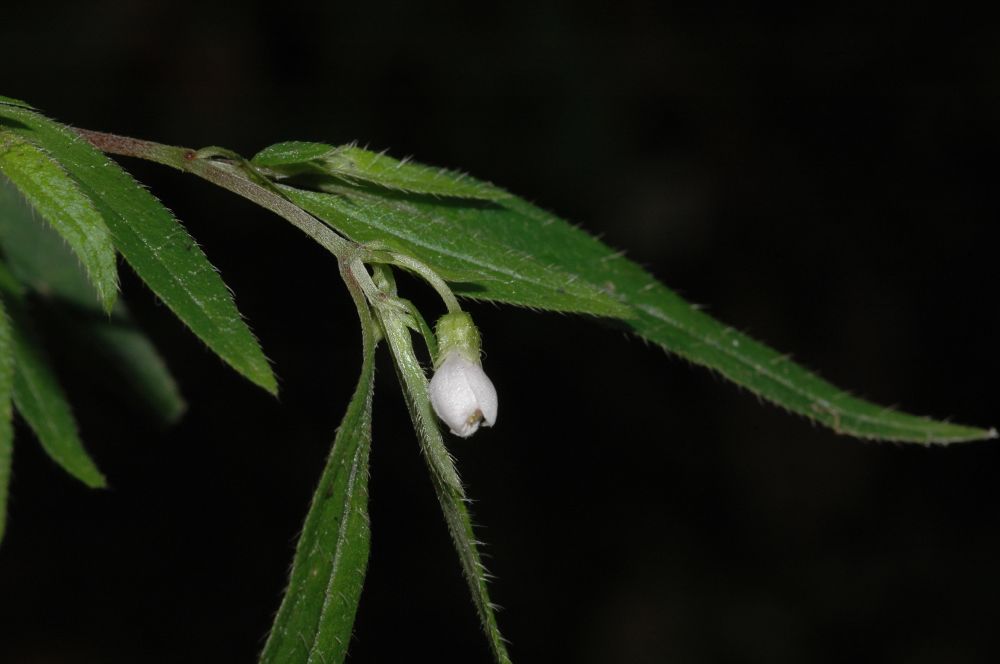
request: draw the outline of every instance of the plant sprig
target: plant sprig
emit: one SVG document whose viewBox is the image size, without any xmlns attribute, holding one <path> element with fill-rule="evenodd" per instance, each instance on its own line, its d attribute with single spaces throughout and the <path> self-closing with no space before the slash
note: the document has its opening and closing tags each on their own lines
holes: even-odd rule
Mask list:
<svg viewBox="0 0 1000 664">
<path fill-rule="evenodd" d="M 24 199 L 0 195 L 0 532 L 2 538 L 12 455 L 12 405 L 21 413 L 57 464 L 92 487 L 103 485 L 104 478 L 80 442 L 71 410 L 36 335 L 26 335 L 32 308 L 51 287 L 126 324 L 124 336 L 90 335 L 90 342 L 127 344 L 130 352 L 103 354 L 174 419 L 184 405 L 155 351 L 131 325 L 118 297 L 116 254 L 120 253 L 161 300 L 217 355 L 252 382 L 275 394 L 278 384 L 257 341 L 241 317 L 226 285 L 180 222 L 106 154 L 140 158 L 188 172 L 258 204 L 296 227 L 332 254 L 357 309 L 362 331 L 362 371 L 319 483 L 296 550 L 288 588 L 260 661 L 265 662 L 342 662 L 346 656 L 370 547 L 367 499 L 375 351 L 382 340 L 389 349 L 436 493 L 495 659 L 502 664 L 510 660 L 496 621 L 459 474 L 442 436 L 426 372 L 414 352 L 412 334 L 419 334 L 438 367 L 440 341 L 420 311 L 397 293 L 393 269 L 409 271 L 436 289 L 449 316 L 463 316 L 461 299 L 480 300 L 615 319 L 641 337 L 721 375 L 766 400 L 844 434 L 867 439 L 939 444 L 995 438 L 997 431 L 931 420 L 884 408 L 847 394 L 775 351 L 694 308 L 636 264 L 583 231 L 493 185 L 462 174 L 395 159 L 352 146 L 294 142 L 267 147 L 250 160 L 220 146 L 198 150 L 69 127 L 48 118 L 24 103 L 0 96 L 0 174 Z M 63 271 L 66 260 L 36 261 L 43 221 L 66 242 L 82 264 Z M 462 413 L 452 430 L 468 436 L 485 416 L 473 402 L 468 430 Z M 477 331 L 474 348 L 462 360 L 479 371 Z"/>
</svg>

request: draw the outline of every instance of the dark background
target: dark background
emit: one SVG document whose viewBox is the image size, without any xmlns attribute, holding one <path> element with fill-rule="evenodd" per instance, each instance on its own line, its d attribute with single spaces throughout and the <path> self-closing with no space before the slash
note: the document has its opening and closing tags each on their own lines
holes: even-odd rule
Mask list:
<svg viewBox="0 0 1000 664">
<path fill-rule="evenodd" d="M 279 139 L 359 142 L 492 180 L 602 236 L 692 300 L 864 397 L 919 413 L 996 426 L 997 330 L 995 244 L 1000 52 L 993 17 L 912 3 L 764 11 L 720 5 L 694 10 L 653 2 L 585 3 L 284 3 L 216 9 L 177 2 L 108 1 L 70 5 L 3 3 L 1 90 L 71 124 L 197 147 L 218 144 L 249 154 Z M 469 304 L 485 336 L 486 365 L 501 394 L 499 425 L 466 442 L 451 438 L 487 547 L 501 623 L 516 662 L 996 662 L 1000 540 L 999 447 L 991 442 L 930 449 L 858 442 L 815 427 L 620 332 L 580 318 Z M 278 402 L 229 372 L 123 267 L 125 298 L 160 347 L 191 405 L 183 423 L 162 432 L 93 386 L 91 377 L 65 373 L 88 446 L 112 483 L 109 491 L 90 492 L 53 465 L 19 426 L 9 528 L 0 556 L 0 662 L 252 662 L 277 607 L 298 528 L 360 365 L 356 318 L 330 256 L 281 220 L 205 183 L 158 167 L 129 162 L 127 166 L 179 215 L 219 267 L 283 380 Z M 373 551 L 350 661 L 490 661 L 389 364 L 379 367 L 371 489 Z M 413 280 L 401 286 L 436 315 L 436 300 Z"/>
</svg>

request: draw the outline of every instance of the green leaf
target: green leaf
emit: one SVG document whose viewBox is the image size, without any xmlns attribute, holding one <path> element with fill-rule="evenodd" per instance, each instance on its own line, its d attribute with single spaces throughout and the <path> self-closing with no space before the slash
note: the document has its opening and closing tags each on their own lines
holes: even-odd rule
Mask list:
<svg viewBox="0 0 1000 664">
<path fill-rule="evenodd" d="M 10 132 L 0 131 L 0 172 L 7 176 L 42 217 L 46 219 L 71 247 L 83 265 L 105 310 L 110 312 L 114 305 L 118 289 L 116 254 L 110 233 L 95 205 L 61 166 L 38 147 Z"/>
<path fill-rule="evenodd" d="M 1 299 L 0 302 L 0 543 L 2 543 L 5 531 L 13 449 L 12 403 L 14 372 L 15 368 L 13 343 L 10 322 Z"/>
<path fill-rule="evenodd" d="M 264 664 L 338 664 L 344 660 L 350 641 L 354 619 L 364 580 L 370 544 L 370 534 L 367 507 L 375 344 L 369 330 L 365 330 L 363 365 L 359 381 L 336 436 L 333 447 L 318 485 L 297 546 L 288 587 L 260 660 Z"/>
<path fill-rule="evenodd" d="M 299 172 L 294 167 L 304 167 L 309 170 L 318 165 L 312 162 L 318 162 L 335 149 L 332 145 L 323 143 L 299 141 L 289 141 L 268 146 L 256 154 L 251 160 L 251 164 L 288 172 Z"/>
<path fill-rule="evenodd" d="M 550 260 L 541 258 L 523 233 L 543 238 L 545 229 L 535 229 L 533 224 L 510 224 L 520 221 L 498 203 L 461 203 L 343 188 L 336 193 L 317 192 L 282 186 L 281 191 L 293 202 L 357 242 L 382 244 L 421 260 L 452 284 L 456 292 L 475 297 L 549 310 L 576 312 L 624 318 L 634 314 L 602 286 L 582 280 L 579 275 Z"/>
<path fill-rule="evenodd" d="M 636 312 L 636 316 L 623 322 L 639 335 L 686 359 L 714 370 L 730 380 L 771 402 L 829 427 L 837 433 L 868 439 L 923 443 L 950 443 L 997 437 L 996 431 L 941 422 L 892 410 L 852 396 L 763 344 L 716 320 L 688 303 L 640 267 L 591 237 L 520 199 L 505 203 L 512 212 L 547 229 L 562 227 L 569 230 L 557 240 L 555 230 L 539 251 L 542 256 L 555 260 L 559 252 L 552 250 L 557 241 L 577 257 L 581 278 L 605 284 Z"/>
<path fill-rule="evenodd" d="M 466 505 L 468 500 L 464 492 L 457 491 L 443 480 L 440 474 L 432 470 L 431 475 L 435 491 L 455 547 L 481 623 L 488 639 L 495 659 L 498 664 L 510 664 L 511 660 L 507 652 L 505 642 L 499 630 L 495 614 L 496 607 L 490 600 L 488 592 L 488 573 L 481 559 L 477 546 L 478 539 L 475 534 L 470 513 Z M 425 453 L 425 460 L 430 464 L 429 457 Z"/>
<path fill-rule="evenodd" d="M 111 320 L 84 319 L 67 315 L 61 316 L 72 328 L 66 331 L 76 351 L 71 360 L 104 384 L 108 390 L 124 402 L 129 402 L 155 418 L 163 426 L 176 423 L 187 409 L 187 405 L 163 359 L 148 338 L 135 326 L 126 310 L 117 311 Z"/>
<path fill-rule="evenodd" d="M 122 398 L 136 403 L 166 425 L 176 421 L 187 407 L 159 352 L 132 319 L 124 303 L 119 299 L 109 317 L 101 310 L 93 288 L 64 241 L 53 229 L 35 219 L 15 189 L 0 175 L 0 248 L 11 274 L 46 300 L 40 321 L 66 351 L 63 355 L 76 364 L 74 368 L 105 384 Z"/>
<path fill-rule="evenodd" d="M 0 104 L 4 104 L 9 105 L 16 106 L 28 109 L 33 109 L 33 107 L 23 101 L 16 99 L 0 95 Z"/>
<path fill-rule="evenodd" d="M 996 431 L 938 421 L 901 412 L 857 398 L 817 376 L 778 352 L 695 309 L 661 284 L 644 291 L 630 287 L 626 292 L 640 313 L 640 317 L 629 323 L 638 334 L 687 359 L 715 370 L 727 378 L 777 405 L 827 426 L 835 432 L 865 439 L 920 443 L 926 444 L 964 442 L 998 437 Z"/>
<path fill-rule="evenodd" d="M 105 479 L 85 450 L 79 437 L 76 423 L 69 405 L 34 331 L 32 322 L 22 307 L 8 302 L 13 324 L 12 329 L 13 349 L 16 366 L 13 384 L 13 396 L 17 410 L 35 433 L 43 448 L 58 465 L 88 486 L 94 488 L 106 487 Z"/>
<path fill-rule="evenodd" d="M 7 265 L 17 280 L 44 296 L 66 301 L 81 309 L 103 315 L 95 290 L 65 241 L 53 228 L 40 220 L 14 186 L 0 174 L 0 245 Z"/>
<path fill-rule="evenodd" d="M 443 513 L 483 628 L 489 641 L 495 660 L 500 664 L 510 664 L 510 659 L 496 619 L 494 607 L 489 598 L 487 583 L 488 576 L 479 554 L 470 515 L 466 506 L 467 498 L 453 460 L 444 444 L 429 400 L 427 380 L 414 354 L 410 334 L 405 320 L 390 308 L 379 309 L 379 318 L 391 349 L 413 425 L 418 434 L 424 458 L 428 466 L 436 494 Z"/>
<path fill-rule="evenodd" d="M 26 109 L 0 105 L 0 124 L 6 123 L 11 130 L 42 146 L 78 181 L 82 190 L 93 200 L 113 235 L 116 246 L 137 273 L 176 315 L 220 357 L 248 379 L 273 393 L 277 392 L 277 384 L 270 367 L 256 340 L 240 316 L 229 291 L 202 251 L 183 227 L 159 201 L 136 183 L 131 176 L 84 141 L 69 128 Z"/>
<path fill-rule="evenodd" d="M 583 231 L 515 197 L 493 202 L 443 200 L 339 185 L 329 180 L 309 183 L 323 192 L 281 186 L 282 191 L 294 202 L 358 242 L 381 242 L 421 260 L 450 282 L 457 295 L 551 310 L 596 313 L 624 319 L 623 324 L 640 336 L 695 363 L 706 366 L 762 398 L 844 434 L 862 438 L 922 443 L 948 443 L 996 437 L 997 431 L 946 423 L 895 411 L 853 397 L 771 349 L 694 308 L 637 265 Z"/>
<path fill-rule="evenodd" d="M 324 173 L 352 183 L 367 183 L 391 190 L 445 197 L 488 200 L 498 200 L 508 197 L 508 193 L 492 185 L 472 178 L 464 174 L 407 161 L 397 160 L 383 153 L 377 153 L 350 145 L 336 147 L 321 143 L 299 142 L 287 142 L 270 146 L 261 151 L 251 160 L 252 164 L 287 174 L 310 172 Z"/>
</svg>

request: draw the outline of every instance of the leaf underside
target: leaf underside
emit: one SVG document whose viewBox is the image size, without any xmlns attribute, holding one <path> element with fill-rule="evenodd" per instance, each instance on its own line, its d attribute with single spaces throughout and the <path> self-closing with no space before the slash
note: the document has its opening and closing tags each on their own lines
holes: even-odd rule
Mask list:
<svg viewBox="0 0 1000 664">
<path fill-rule="evenodd" d="M 277 393 L 277 382 L 257 342 L 237 310 L 230 292 L 194 240 L 166 208 L 122 169 L 75 134 L 71 129 L 24 108 L 0 103 L 0 126 L 42 147 L 74 178 L 82 192 L 93 202 L 113 236 L 116 247 L 145 282 L 175 314 L 221 358 L 250 380 L 272 393 Z"/>
<path fill-rule="evenodd" d="M 364 580 L 370 544 L 368 512 L 368 467 L 371 442 L 372 400 L 374 380 L 374 343 L 366 338 L 361 376 L 336 436 L 333 447 L 317 488 L 297 546 L 288 587 L 260 660 L 263 664 L 338 664 L 344 660 L 350 641 L 354 619 Z"/>
<path fill-rule="evenodd" d="M 449 281 L 455 292 L 465 297 L 550 310 L 591 313 L 619 319 L 636 334 L 692 362 L 710 368 L 762 398 L 841 433 L 861 438 L 921 443 L 950 443 L 997 437 L 996 431 L 932 420 L 879 406 L 848 394 L 775 351 L 698 310 L 631 261 L 578 228 L 514 196 L 491 201 L 433 197 L 370 186 L 352 186 L 331 175 L 303 175 L 302 165 L 270 165 L 271 175 L 283 183 L 279 188 L 288 198 L 357 242 L 383 244 L 419 258 Z M 308 162 L 314 171 L 323 165 L 315 160 Z"/>
</svg>

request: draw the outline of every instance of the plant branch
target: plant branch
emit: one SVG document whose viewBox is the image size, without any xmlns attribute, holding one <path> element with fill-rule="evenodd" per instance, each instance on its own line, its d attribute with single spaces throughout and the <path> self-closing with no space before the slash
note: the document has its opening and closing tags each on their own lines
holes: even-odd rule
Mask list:
<svg viewBox="0 0 1000 664">
<path fill-rule="evenodd" d="M 197 176 L 252 201 L 282 217 L 304 232 L 343 262 L 350 263 L 352 259 L 364 254 L 364 249 L 359 245 L 341 236 L 325 224 L 272 190 L 255 182 L 237 167 L 226 161 L 199 157 L 198 152 L 189 148 L 167 145 L 108 133 L 79 129 L 75 129 L 78 134 L 96 148 L 106 153 L 138 158 L 166 165 Z"/>
</svg>

